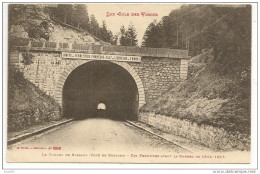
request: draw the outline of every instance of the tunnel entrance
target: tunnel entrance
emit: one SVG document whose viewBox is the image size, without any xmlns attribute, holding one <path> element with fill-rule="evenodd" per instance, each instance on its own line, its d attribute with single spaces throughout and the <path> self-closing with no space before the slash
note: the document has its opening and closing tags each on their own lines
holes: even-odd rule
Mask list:
<svg viewBox="0 0 260 174">
<path fill-rule="evenodd" d="M 138 110 L 138 90 L 135 82 L 132 76 L 125 69 L 118 65 L 114 63 L 107 61 L 91 61 L 80 66 L 74 70 L 72 72 L 68 77 L 65 82 L 62 93 L 62 114 L 64 117 L 79 118 L 104 117 L 117 120 L 137 120 Z M 99 109 L 100 104 L 103 104 L 104 109 Z"/>
</svg>

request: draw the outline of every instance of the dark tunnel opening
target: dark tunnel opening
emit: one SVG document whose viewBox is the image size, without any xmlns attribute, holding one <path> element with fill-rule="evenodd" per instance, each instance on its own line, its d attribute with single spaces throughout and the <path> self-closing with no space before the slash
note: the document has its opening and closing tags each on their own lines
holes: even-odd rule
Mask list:
<svg viewBox="0 0 260 174">
<path fill-rule="evenodd" d="M 92 61 L 78 67 L 70 74 L 66 80 L 63 88 L 62 107 L 62 113 L 63 117 L 76 118 L 81 118 L 103 117 L 118 120 L 137 120 L 138 110 L 138 92 L 136 84 L 132 76 L 125 69 L 118 65 L 111 62 L 105 61 Z M 106 109 L 98 108 L 101 102 L 105 107 Z"/>
</svg>

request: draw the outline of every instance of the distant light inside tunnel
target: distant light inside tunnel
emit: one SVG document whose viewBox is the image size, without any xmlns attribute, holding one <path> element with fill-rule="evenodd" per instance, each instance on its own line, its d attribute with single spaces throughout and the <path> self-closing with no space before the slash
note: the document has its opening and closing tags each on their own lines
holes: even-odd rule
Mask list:
<svg viewBox="0 0 260 174">
<path fill-rule="evenodd" d="M 103 103 L 99 103 L 97 107 L 97 109 L 104 110 L 106 110 L 106 105 Z"/>
</svg>

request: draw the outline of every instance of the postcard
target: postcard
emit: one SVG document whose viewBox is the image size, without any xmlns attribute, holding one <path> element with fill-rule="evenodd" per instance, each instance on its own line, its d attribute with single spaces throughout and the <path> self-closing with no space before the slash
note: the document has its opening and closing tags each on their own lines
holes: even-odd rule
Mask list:
<svg viewBox="0 0 260 174">
<path fill-rule="evenodd" d="M 252 114 L 252 48 L 252 4 L 216 4 L 138 3 L 134 4 L 120 3 L 107 4 L 83 3 L 34 3 L 23 4 L 9 3 L 8 8 L 8 56 L 3 58 L 8 61 L 8 106 L 6 130 L 7 136 L 6 163 L 23 163 L 38 162 L 42 163 L 63 162 L 101 163 L 190 164 L 250 164 L 252 153 L 251 133 L 256 115 Z"/>
</svg>

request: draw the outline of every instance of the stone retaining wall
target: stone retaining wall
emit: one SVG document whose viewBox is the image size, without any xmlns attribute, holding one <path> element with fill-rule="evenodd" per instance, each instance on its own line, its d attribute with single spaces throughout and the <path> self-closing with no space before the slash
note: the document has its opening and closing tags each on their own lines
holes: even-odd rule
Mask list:
<svg viewBox="0 0 260 174">
<path fill-rule="evenodd" d="M 214 149 L 229 150 L 233 149 L 246 150 L 250 150 L 250 145 L 251 143 L 250 138 L 245 135 L 237 133 L 236 134 L 228 132 L 222 128 L 219 128 L 207 125 L 194 123 L 190 122 L 191 121 L 177 119 L 172 117 L 153 113 L 154 112 L 141 112 L 139 116 L 138 120 L 144 123 L 148 124 L 166 132 L 169 133 L 187 138 L 201 143 L 206 146 Z"/>
</svg>

